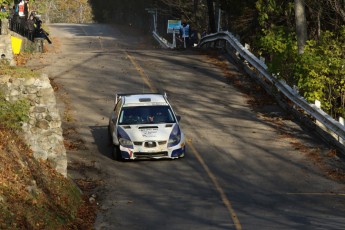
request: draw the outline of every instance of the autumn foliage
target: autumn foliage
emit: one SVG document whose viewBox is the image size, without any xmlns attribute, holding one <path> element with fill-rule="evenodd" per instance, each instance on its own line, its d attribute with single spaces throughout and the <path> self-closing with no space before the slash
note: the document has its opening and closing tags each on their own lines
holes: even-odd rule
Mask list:
<svg viewBox="0 0 345 230">
<path fill-rule="evenodd" d="M 0 91 L 0 229 L 91 229 L 95 219 L 95 208 L 94 204 L 90 204 L 88 197 L 82 194 L 76 184 L 56 171 L 49 163 L 49 161 L 37 160 L 30 149 L 24 142 L 21 135 L 21 123 L 27 121 L 27 116 L 29 109 L 29 101 L 24 99 L 11 102 L 7 101 Z M 2 65 L 0 68 L 0 76 L 7 75 L 14 77 L 28 76 L 31 71 L 23 67 L 13 67 Z"/>
<path fill-rule="evenodd" d="M 0 126 L 0 225 L 0 229 L 61 229 L 72 228 L 73 224 L 78 216 L 78 211 L 84 203 L 80 192 L 76 186 L 69 180 L 58 173 L 46 162 L 40 161 L 35 159 L 31 151 L 22 141 L 19 135 Z"/>
</svg>

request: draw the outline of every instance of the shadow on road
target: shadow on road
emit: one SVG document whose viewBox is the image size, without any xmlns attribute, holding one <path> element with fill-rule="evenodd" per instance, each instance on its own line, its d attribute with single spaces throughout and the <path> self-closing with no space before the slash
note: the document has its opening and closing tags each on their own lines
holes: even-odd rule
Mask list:
<svg viewBox="0 0 345 230">
<path fill-rule="evenodd" d="M 94 139 L 94 144 L 96 145 L 99 152 L 101 154 L 109 158 L 112 158 L 112 145 L 110 139 L 108 135 L 108 126 L 89 126 L 90 129 L 93 137 Z"/>
</svg>

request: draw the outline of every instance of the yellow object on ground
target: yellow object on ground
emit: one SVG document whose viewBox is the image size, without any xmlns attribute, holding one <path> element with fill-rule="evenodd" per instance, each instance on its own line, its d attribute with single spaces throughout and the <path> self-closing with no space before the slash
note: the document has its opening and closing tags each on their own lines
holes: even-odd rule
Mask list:
<svg viewBox="0 0 345 230">
<path fill-rule="evenodd" d="M 15 54 L 19 54 L 21 49 L 22 41 L 22 39 L 11 36 L 12 50 L 14 55 Z"/>
</svg>

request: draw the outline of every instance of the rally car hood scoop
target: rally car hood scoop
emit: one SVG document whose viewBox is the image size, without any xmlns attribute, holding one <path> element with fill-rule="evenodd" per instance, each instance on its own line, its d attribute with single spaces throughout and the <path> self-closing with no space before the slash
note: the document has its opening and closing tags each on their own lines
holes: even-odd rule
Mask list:
<svg viewBox="0 0 345 230">
<path fill-rule="evenodd" d="M 137 128 L 140 130 L 141 129 L 158 129 L 158 126 L 142 126 Z"/>
<path fill-rule="evenodd" d="M 129 129 L 125 129 L 125 132 L 128 134 L 132 141 L 139 141 L 160 140 L 168 140 L 174 125 L 159 124 L 155 125 L 131 125 Z"/>
</svg>

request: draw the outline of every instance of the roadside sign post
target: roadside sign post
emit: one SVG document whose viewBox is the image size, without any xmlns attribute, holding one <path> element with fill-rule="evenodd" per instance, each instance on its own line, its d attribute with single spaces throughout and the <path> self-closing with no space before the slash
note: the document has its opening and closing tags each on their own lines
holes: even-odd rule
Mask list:
<svg viewBox="0 0 345 230">
<path fill-rule="evenodd" d="M 156 34 L 157 30 L 157 14 L 158 16 L 157 9 L 155 8 L 146 8 L 145 10 L 150 14 L 152 14 L 153 18 L 153 22 L 154 26 L 153 24 L 154 28 L 153 29 Z"/>
<path fill-rule="evenodd" d="M 173 31 L 173 48 L 176 48 L 176 37 L 175 28 Z"/>
<path fill-rule="evenodd" d="M 181 25 L 181 20 L 168 20 L 167 32 L 168 34 L 171 33 L 173 34 L 173 48 L 176 48 L 176 34 L 179 34 L 179 32 Z"/>
</svg>

